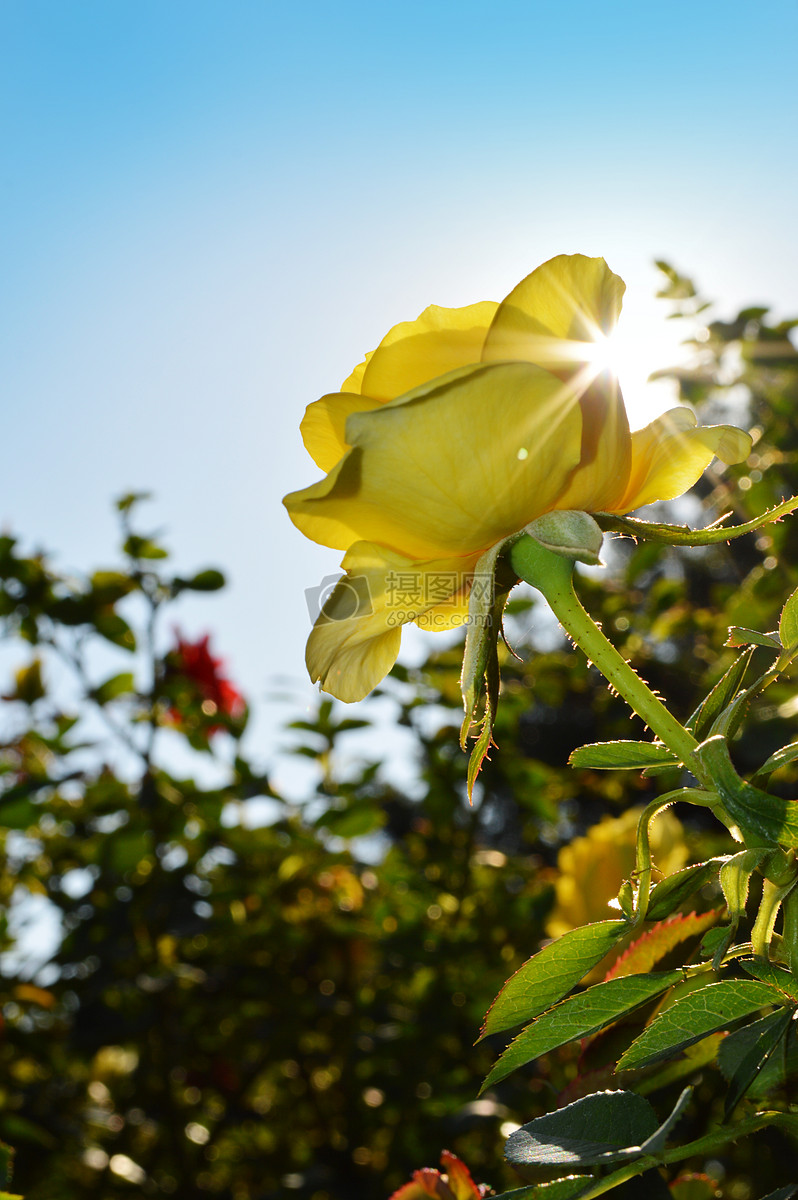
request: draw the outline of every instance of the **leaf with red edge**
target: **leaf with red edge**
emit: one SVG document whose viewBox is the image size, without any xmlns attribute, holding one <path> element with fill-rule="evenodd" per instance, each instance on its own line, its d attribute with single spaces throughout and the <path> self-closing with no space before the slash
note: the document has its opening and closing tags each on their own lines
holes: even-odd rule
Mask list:
<svg viewBox="0 0 798 1200">
<path fill-rule="evenodd" d="M 392 1194 L 389 1200 L 425 1200 L 429 1197 L 433 1198 L 446 1194 L 437 1192 L 437 1185 L 441 1180 L 441 1173 L 435 1169 L 425 1168 L 414 1172 L 412 1180 L 403 1185 Z"/>
<path fill-rule="evenodd" d="M 402 1186 L 392 1194 L 389 1200 L 427 1200 L 430 1196 L 434 1200 L 481 1200 L 485 1193 L 485 1188 L 475 1184 L 468 1169 L 462 1161 L 451 1152 L 443 1150 L 440 1161 L 444 1172 L 431 1168 L 422 1168 L 414 1172 L 412 1180 Z"/>
<path fill-rule="evenodd" d="M 471 1197 L 480 1197 L 482 1193 L 474 1182 L 466 1165 L 455 1154 L 445 1150 L 441 1153 L 441 1164 L 448 1177 L 448 1186 L 457 1200 L 471 1200 Z"/>
<path fill-rule="evenodd" d="M 680 1176 L 669 1186 L 674 1200 L 713 1200 L 718 1194 L 717 1183 L 706 1174 L 689 1173 Z"/>
<path fill-rule="evenodd" d="M 712 910 L 703 914 L 677 914 L 659 923 L 638 938 L 617 960 L 606 976 L 606 981 L 628 975 L 645 973 L 681 942 L 689 938 L 703 933 L 718 920 L 721 910 Z"/>
</svg>

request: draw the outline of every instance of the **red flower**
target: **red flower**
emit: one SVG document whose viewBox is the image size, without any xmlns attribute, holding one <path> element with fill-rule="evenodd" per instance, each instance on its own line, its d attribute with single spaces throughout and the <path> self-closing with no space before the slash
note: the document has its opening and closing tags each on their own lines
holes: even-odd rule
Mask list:
<svg viewBox="0 0 798 1200">
<path fill-rule="evenodd" d="M 166 681 L 187 681 L 196 695 L 188 698 L 190 703 L 192 699 L 200 698 L 202 714 L 207 717 L 213 717 L 218 713 L 235 720 L 243 716 L 246 706 L 244 698 L 223 673 L 223 660 L 212 655 L 209 649 L 210 634 L 205 635 L 194 642 L 183 639 L 179 631 L 175 630 L 177 645 L 166 657 Z M 173 703 L 169 710 L 169 716 L 176 724 L 184 725 L 187 714 Z M 215 725 L 206 729 L 207 734 L 211 734 L 222 729 L 223 725 Z"/>
<path fill-rule="evenodd" d="M 443 1151 L 441 1155 L 441 1164 L 443 1172 L 430 1168 L 424 1168 L 414 1172 L 412 1181 L 405 1184 L 392 1194 L 390 1200 L 461 1200 L 481 1200 L 493 1190 L 484 1184 L 478 1186 L 474 1182 L 468 1169 L 460 1159 L 449 1151 Z"/>
</svg>

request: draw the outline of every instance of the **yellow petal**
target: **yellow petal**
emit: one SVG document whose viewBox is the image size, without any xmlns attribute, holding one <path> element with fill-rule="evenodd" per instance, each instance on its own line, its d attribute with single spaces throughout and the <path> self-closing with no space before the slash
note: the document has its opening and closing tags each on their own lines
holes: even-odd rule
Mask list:
<svg viewBox="0 0 798 1200">
<path fill-rule="evenodd" d="M 364 361 L 357 365 L 350 375 L 341 386 L 341 392 L 350 392 L 360 394 L 362 389 L 362 383 L 366 368 L 375 351 L 371 351 L 366 353 Z"/>
<path fill-rule="evenodd" d="M 619 316 L 625 285 L 622 280 L 611 272 L 603 259 L 574 255 L 560 255 L 541 265 L 521 282 L 500 305 L 485 341 L 483 361 L 525 360 L 556 370 L 571 368 L 591 358 L 590 343 L 595 343 L 610 333 Z"/>
<path fill-rule="evenodd" d="M 310 635 L 305 660 L 312 680 L 320 683 L 324 690 L 345 701 L 360 700 L 381 681 L 394 664 L 400 647 L 401 626 L 440 604 L 440 597 L 467 590 L 475 559 L 452 558 L 428 562 L 414 562 L 381 546 L 359 541 L 346 555 L 342 564 L 346 574 L 327 602 Z"/>
<path fill-rule="evenodd" d="M 574 390 L 544 371 L 522 362 L 483 365 L 410 393 L 371 412 L 353 414 L 347 423 L 346 437 L 353 448 L 324 480 L 283 500 L 293 521 L 313 541 L 344 549 L 360 539 L 381 544 L 411 558 L 426 559 L 481 552 L 554 507 L 580 460 L 583 416 Z"/>
<path fill-rule="evenodd" d="M 454 309 L 430 306 L 414 321 L 401 323 L 392 328 L 363 366 L 360 388 L 361 393 L 384 403 L 454 370 L 480 361 L 484 340 L 498 307 L 495 302 L 481 302 L 467 307 Z"/>
<path fill-rule="evenodd" d="M 749 435 L 731 426 L 696 427 L 696 418 L 690 410 L 676 407 L 632 435 L 632 464 L 628 484 L 623 494 L 606 511 L 627 512 L 647 504 L 674 499 L 692 487 L 716 455 L 727 462 L 742 462 L 750 452 L 752 443 Z"/>
<path fill-rule="evenodd" d="M 419 628 L 429 632 L 441 632 L 461 627 L 467 621 L 469 614 L 469 587 L 462 582 L 460 587 L 447 598 L 429 608 L 414 619 Z M 439 573 L 431 576 L 428 594 L 440 594 L 445 580 L 445 573 Z M 463 559 L 463 563 L 471 562 L 471 559 Z"/>
<path fill-rule="evenodd" d="M 617 893 L 623 879 L 632 873 L 635 863 L 635 847 L 637 823 L 643 809 L 633 808 L 617 818 L 606 817 L 560 851 L 557 860 L 559 874 L 555 883 L 555 906 L 547 920 L 546 929 L 549 936 L 557 937 L 577 926 L 606 918 L 608 914 L 607 904 Z M 660 815 L 651 827 L 651 845 L 658 867 L 666 875 L 680 869 L 688 859 L 688 851 L 681 824 L 670 811 Z"/>
<path fill-rule="evenodd" d="M 588 512 L 605 511 L 623 490 L 631 468 L 631 442 L 627 416 L 617 379 L 608 372 L 592 380 L 592 370 L 584 368 L 573 377 L 572 384 L 578 391 L 584 376 L 592 381 L 579 398 L 583 421 L 580 463 L 571 478 L 565 491 L 557 501 L 557 510 L 569 509 Z"/>
<path fill-rule="evenodd" d="M 341 392 L 327 395 L 307 407 L 300 428 L 304 444 L 308 452 L 320 469 L 328 473 L 340 460 L 349 448 L 345 440 L 345 427 L 347 418 L 355 411 L 367 411 L 374 407 L 374 401 L 354 393 Z"/>
</svg>

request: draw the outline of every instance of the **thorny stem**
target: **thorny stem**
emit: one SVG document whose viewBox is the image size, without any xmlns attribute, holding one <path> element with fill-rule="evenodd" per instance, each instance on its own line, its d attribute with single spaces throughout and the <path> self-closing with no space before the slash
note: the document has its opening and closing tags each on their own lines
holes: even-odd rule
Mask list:
<svg viewBox="0 0 798 1200">
<path fill-rule="evenodd" d="M 613 687 L 665 745 L 704 783 L 704 772 L 692 757 L 699 743 L 671 714 L 609 641 L 580 603 L 573 588 L 573 562 L 545 548 L 531 537 L 524 536 L 512 546 L 510 556 L 512 565 L 521 578 L 541 592 L 566 631 Z"/>
</svg>

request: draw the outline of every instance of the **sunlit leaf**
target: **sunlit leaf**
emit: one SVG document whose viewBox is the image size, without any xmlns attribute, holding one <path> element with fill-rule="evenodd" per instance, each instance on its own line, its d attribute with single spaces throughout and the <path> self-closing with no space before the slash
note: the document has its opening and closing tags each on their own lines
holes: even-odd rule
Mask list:
<svg viewBox="0 0 798 1200">
<path fill-rule="evenodd" d="M 728 1028 L 737 1021 L 768 1005 L 783 1003 L 784 996 L 775 989 L 757 981 L 735 980 L 709 984 L 677 1000 L 654 1020 L 652 1024 L 636 1039 L 618 1062 L 618 1070 L 624 1070 L 642 1067 L 670 1057 L 709 1034 Z"/>
<path fill-rule="evenodd" d="M 676 756 L 663 745 L 641 742 L 620 740 L 606 743 L 597 743 L 581 747 L 571 753 L 569 761 L 572 766 L 599 769 L 641 769 L 655 765 L 670 765 L 678 762 Z"/>
<path fill-rule="evenodd" d="M 595 985 L 579 995 L 566 999 L 539 1017 L 513 1040 L 497 1061 L 483 1083 L 481 1091 L 504 1078 L 519 1067 L 562 1045 L 594 1034 L 620 1018 L 627 1015 L 683 979 L 682 971 L 671 972 L 630 975 Z"/>
<path fill-rule="evenodd" d="M 552 942 L 522 966 L 505 984 L 486 1015 L 480 1038 L 509 1029 L 532 1019 L 562 998 L 604 957 L 628 930 L 628 923 L 621 921 L 604 921 L 572 930 Z"/>
</svg>

